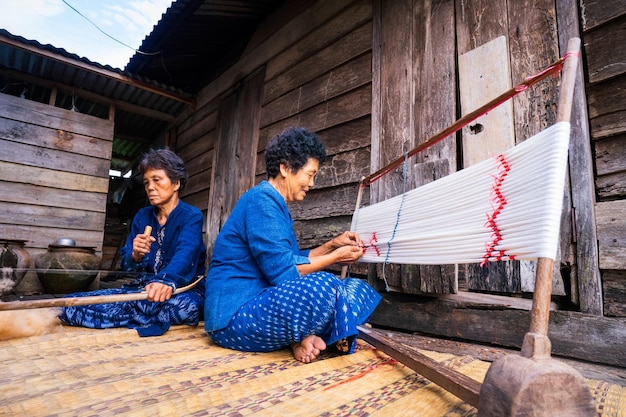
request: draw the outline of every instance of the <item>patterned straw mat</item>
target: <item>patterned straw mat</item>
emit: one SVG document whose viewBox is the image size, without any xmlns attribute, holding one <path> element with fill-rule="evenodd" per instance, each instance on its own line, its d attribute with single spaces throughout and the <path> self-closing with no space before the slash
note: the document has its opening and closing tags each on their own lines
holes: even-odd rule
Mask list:
<svg viewBox="0 0 626 417">
<path fill-rule="evenodd" d="M 182 326 L 173 328 L 162 337 L 139 338 L 135 331 L 125 329 L 95 330 L 65 327 L 62 332 L 0 342 L 0 415 L 5 416 L 223 416 L 433 416 L 476 416 L 475 409 L 361 340 L 357 352 L 352 355 L 323 354 L 312 364 L 302 364 L 294 361 L 289 350 L 260 354 L 239 352 L 220 348 L 211 342 L 200 327 L 194 328 Z M 626 387 L 589 380 L 601 417 L 626 416 Z M 490 364 L 470 357 L 427 351 L 420 352 L 481 382 Z"/>
</svg>

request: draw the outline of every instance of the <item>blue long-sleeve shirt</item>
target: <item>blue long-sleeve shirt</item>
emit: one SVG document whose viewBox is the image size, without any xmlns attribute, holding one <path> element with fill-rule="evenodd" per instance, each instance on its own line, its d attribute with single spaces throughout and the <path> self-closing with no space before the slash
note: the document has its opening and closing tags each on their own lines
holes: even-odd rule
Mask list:
<svg viewBox="0 0 626 417">
<path fill-rule="evenodd" d="M 226 327 L 239 308 L 262 292 L 264 288 L 276 285 L 283 280 L 301 277 L 295 265 L 309 263 L 308 255 L 309 251 L 300 251 L 293 227 L 293 220 L 283 196 L 267 180 L 263 182 L 249 190 L 240 198 L 216 239 L 206 283 L 205 322 L 205 330 L 210 332 Z"/>
<path fill-rule="evenodd" d="M 176 289 L 192 283 L 198 275 L 205 274 L 207 253 L 202 234 L 203 216 L 200 209 L 180 201 L 169 215 L 164 226 L 159 225 L 156 207 L 151 206 L 140 209 L 134 217 L 126 244 L 121 250 L 121 266 L 123 270 L 153 273 L 156 275 L 147 280 L 166 283 Z M 153 242 L 149 253 L 139 262 L 134 262 L 132 258 L 133 240 L 136 235 L 142 233 L 147 225 L 152 226 L 152 236 L 156 238 L 161 230 L 165 228 L 164 237 L 161 246 L 162 263 L 155 271 L 155 258 L 159 246 L 157 242 Z M 195 286 L 194 290 L 202 294 L 204 293 L 204 281 Z"/>
</svg>

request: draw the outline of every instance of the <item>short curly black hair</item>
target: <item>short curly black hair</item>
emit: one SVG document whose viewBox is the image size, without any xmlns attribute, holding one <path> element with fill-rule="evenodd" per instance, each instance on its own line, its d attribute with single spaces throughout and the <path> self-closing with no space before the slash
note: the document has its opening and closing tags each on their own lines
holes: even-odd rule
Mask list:
<svg viewBox="0 0 626 417">
<path fill-rule="evenodd" d="M 187 182 L 188 178 L 188 174 L 183 160 L 175 153 L 167 148 L 156 150 L 152 149 L 148 152 L 144 154 L 139 166 L 139 171 L 142 175 L 149 169 L 163 169 L 173 184 L 179 180 L 180 184 L 179 191 L 183 189 Z"/>
<path fill-rule="evenodd" d="M 326 151 L 324 145 L 316 134 L 308 131 L 305 127 L 292 127 L 275 136 L 266 146 L 265 153 L 266 169 L 268 178 L 274 178 L 280 173 L 280 163 L 284 164 L 290 168 L 294 174 L 303 167 L 310 158 L 314 158 L 321 164 L 326 160 Z"/>
</svg>

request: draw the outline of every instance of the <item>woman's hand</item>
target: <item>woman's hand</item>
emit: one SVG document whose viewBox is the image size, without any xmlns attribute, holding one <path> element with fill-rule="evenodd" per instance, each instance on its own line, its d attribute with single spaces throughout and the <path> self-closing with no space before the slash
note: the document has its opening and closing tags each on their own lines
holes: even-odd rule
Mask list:
<svg viewBox="0 0 626 417">
<path fill-rule="evenodd" d="M 331 240 L 330 243 L 335 249 L 345 246 L 358 246 L 363 247 L 363 243 L 357 233 L 352 231 L 345 231 L 345 232 Z"/>
<path fill-rule="evenodd" d="M 313 249 L 309 253 L 310 264 L 301 264 L 296 266 L 300 274 L 303 275 L 321 270 L 328 267 L 333 264 L 351 264 L 357 261 L 364 253 L 364 245 L 357 233 L 352 231 L 347 231 L 318 247 Z"/>
<path fill-rule="evenodd" d="M 144 256 L 150 252 L 151 243 L 157 241 L 154 237 L 144 234 L 137 234 L 133 240 L 133 249 L 131 255 L 133 261 L 137 262 L 141 262 Z"/>
<path fill-rule="evenodd" d="M 331 253 L 336 256 L 336 263 L 343 264 L 351 264 L 357 261 L 363 255 L 364 251 L 363 246 L 351 245 L 346 245 L 338 248 Z"/>
<path fill-rule="evenodd" d="M 171 286 L 161 283 L 157 282 L 153 282 L 145 286 L 145 290 L 148 295 L 148 301 L 155 302 L 163 302 L 169 300 L 173 294 L 173 290 Z"/>
</svg>

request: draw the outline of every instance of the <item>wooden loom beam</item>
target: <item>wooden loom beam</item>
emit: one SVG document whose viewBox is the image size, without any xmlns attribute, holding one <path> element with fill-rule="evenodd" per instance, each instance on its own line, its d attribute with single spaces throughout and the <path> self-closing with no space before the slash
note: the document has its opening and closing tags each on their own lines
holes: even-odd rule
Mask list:
<svg viewBox="0 0 626 417">
<path fill-rule="evenodd" d="M 359 332 L 359 337 L 378 349 L 397 360 L 408 367 L 474 407 L 478 407 L 481 383 L 463 374 L 443 365 L 432 359 L 375 330 L 369 329 L 362 326 L 358 326 Z"/>
</svg>

